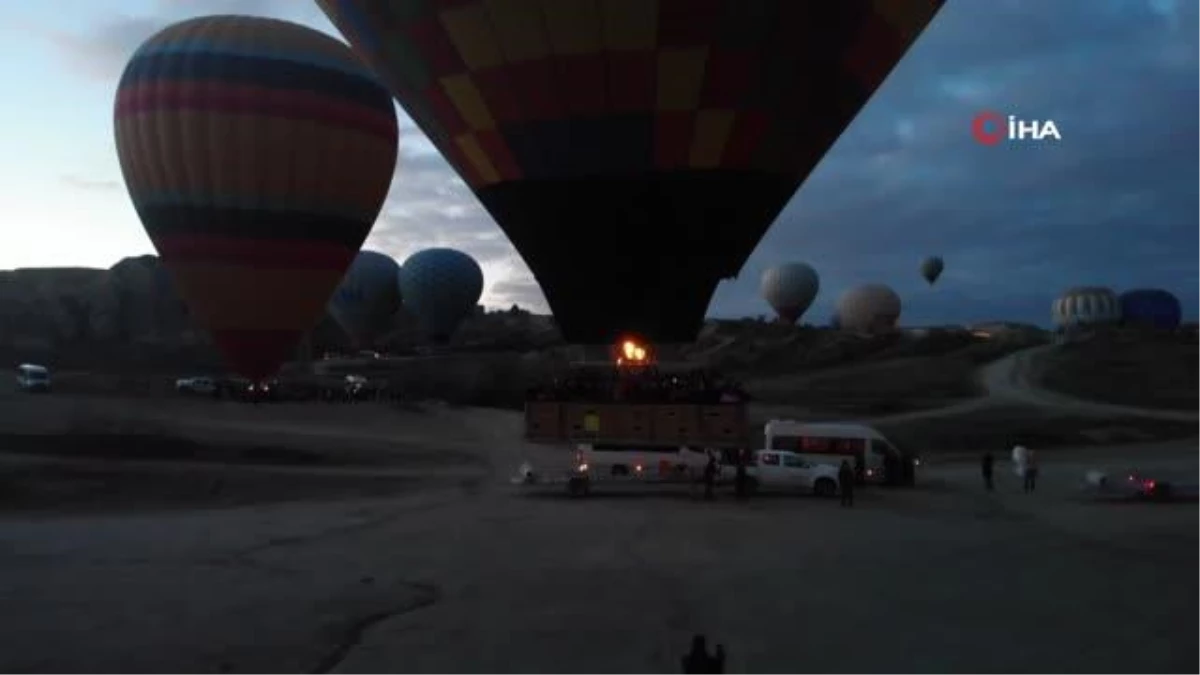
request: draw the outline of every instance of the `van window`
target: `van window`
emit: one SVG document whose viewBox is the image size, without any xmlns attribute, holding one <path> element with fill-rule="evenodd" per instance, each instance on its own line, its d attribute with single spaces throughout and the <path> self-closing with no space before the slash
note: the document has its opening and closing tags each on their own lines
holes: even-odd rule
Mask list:
<svg viewBox="0 0 1200 675">
<path fill-rule="evenodd" d="M 776 453 L 762 453 L 761 460 L 763 465 L 777 466 L 780 465 L 780 455 Z"/>
<path fill-rule="evenodd" d="M 861 438 L 842 438 L 833 440 L 834 451 L 841 453 L 863 453 L 866 449 L 866 440 Z"/>
</svg>

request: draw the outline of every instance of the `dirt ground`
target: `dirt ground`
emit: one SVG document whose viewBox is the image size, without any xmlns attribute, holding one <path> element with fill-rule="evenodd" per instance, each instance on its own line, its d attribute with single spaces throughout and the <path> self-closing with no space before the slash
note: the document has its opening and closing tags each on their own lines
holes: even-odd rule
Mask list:
<svg viewBox="0 0 1200 675">
<path fill-rule="evenodd" d="M 1056 351 L 1053 359 L 1044 364 L 1042 379 L 1047 388 L 1085 399 L 1117 404 L 1196 411 L 1200 404 L 1200 353 L 1195 334 L 1157 334 L 1128 331 L 1115 331 L 1078 344 L 1065 345 Z"/>
<path fill-rule="evenodd" d="M 381 406 L 254 406 L 188 401 L 129 401 L 82 397 L 0 397 L 0 423 L 12 436 L 0 439 L 0 474 L 22 490 L 41 489 L 0 509 L 0 670 L 28 672 L 674 672 L 693 632 L 727 646 L 730 672 L 1197 672 L 1198 517 L 1195 505 L 1115 505 L 1082 502 L 1077 488 L 1084 470 L 1125 466 L 1133 456 L 1144 470 L 1197 472 L 1196 442 L 1046 452 L 1039 492 L 1025 496 L 1002 466 L 998 492 L 980 491 L 974 463 L 932 462 L 913 491 L 863 490 L 853 510 L 809 498 L 695 501 L 686 489 L 651 494 L 601 490 L 590 500 L 520 493 L 508 481 L 510 467 L 541 450 L 518 443 L 519 421 L 512 413 L 439 407 L 400 410 Z M 86 432 L 191 440 L 186 459 L 148 456 L 149 442 L 130 457 L 88 441 L 40 450 L 28 439 Z M 238 452 L 248 447 L 288 448 L 305 460 L 261 462 Z"/>
<path fill-rule="evenodd" d="M 979 396 L 982 391 L 975 375 L 979 367 L 1025 346 L 1027 342 L 996 340 L 958 348 L 945 353 L 919 354 L 920 342 L 908 342 L 872 355 L 857 364 L 816 371 L 805 371 L 759 376 L 746 380 L 747 389 L 761 405 L 800 407 L 819 417 L 837 416 L 856 417 L 878 416 L 937 408 Z"/>
</svg>

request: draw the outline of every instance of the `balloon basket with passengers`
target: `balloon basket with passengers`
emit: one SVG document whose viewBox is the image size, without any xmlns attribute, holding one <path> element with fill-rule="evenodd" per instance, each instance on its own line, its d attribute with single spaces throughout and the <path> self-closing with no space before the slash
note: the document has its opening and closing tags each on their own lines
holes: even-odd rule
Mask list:
<svg viewBox="0 0 1200 675">
<path fill-rule="evenodd" d="M 749 436 L 745 396 L 736 385 L 709 371 L 684 364 L 659 363 L 648 344 L 631 337 L 617 342 L 610 360 L 576 361 L 547 383 L 530 391 L 525 406 L 525 440 L 553 451 L 542 463 L 524 462 L 513 482 L 528 486 L 564 485 L 574 495 L 587 494 L 595 483 L 662 484 L 696 484 L 702 482 L 709 461 L 729 466 L 746 446 Z"/>
</svg>

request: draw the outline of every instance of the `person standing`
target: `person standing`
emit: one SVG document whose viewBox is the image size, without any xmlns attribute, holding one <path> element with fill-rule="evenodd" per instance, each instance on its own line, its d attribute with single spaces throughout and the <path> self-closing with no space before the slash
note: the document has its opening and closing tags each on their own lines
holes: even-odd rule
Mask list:
<svg viewBox="0 0 1200 675">
<path fill-rule="evenodd" d="M 981 469 L 986 491 L 991 492 L 994 490 L 994 457 L 991 451 L 986 451 L 982 458 Z"/>
<path fill-rule="evenodd" d="M 705 485 L 704 488 L 704 498 L 711 501 L 714 497 L 714 487 L 717 470 L 717 462 L 714 454 L 709 450 L 703 476 Z"/>
<path fill-rule="evenodd" d="M 1038 464 L 1036 456 L 1033 451 L 1027 451 L 1026 458 L 1024 465 L 1024 492 L 1031 493 L 1036 490 L 1036 483 L 1038 475 Z"/>
<path fill-rule="evenodd" d="M 701 635 L 695 635 L 691 639 L 691 650 L 683 659 L 683 675 L 707 675 L 713 671 L 713 657 L 709 656 L 707 640 Z"/>
<path fill-rule="evenodd" d="M 735 492 L 738 499 L 743 501 L 748 495 L 748 480 L 746 464 L 748 460 L 747 452 L 743 449 L 738 451 L 735 475 Z"/>
<path fill-rule="evenodd" d="M 855 473 L 848 460 L 843 460 L 840 466 L 838 474 L 839 486 L 841 498 L 841 506 L 846 507 L 853 507 L 853 501 L 855 477 Z"/>
</svg>

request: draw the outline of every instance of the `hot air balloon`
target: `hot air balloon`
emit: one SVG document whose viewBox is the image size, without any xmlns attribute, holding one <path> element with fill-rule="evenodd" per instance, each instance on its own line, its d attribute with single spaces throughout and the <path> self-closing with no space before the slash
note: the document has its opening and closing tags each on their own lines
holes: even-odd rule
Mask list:
<svg viewBox="0 0 1200 675">
<path fill-rule="evenodd" d="M 776 311 L 781 321 L 794 324 L 811 305 L 819 290 L 819 278 L 815 270 L 807 264 L 798 262 L 778 265 L 765 270 L 760 280 L 760 292 L 763 297 Z"/>
<path fill-rule="evenodd" d="M 1182 310 L 1181 303 L 1175 295 L 1168 291 L 1160 289 L 1136 289 L 1122 293 L 1119 297 L 1121 308 L 1122 320 L 1128 324 L 1148 326 L 1166 330 L 1177 328 L 1182 319 Z"/>
<path fill-rule="evenodd" d="M 398 282 L 399 265 L 390 256 L 374 251 L 361 251 L 357 256 L 334 293 L 329 305 L 329 312 L 359 348 L 370 346 L 374 339 L 400 307 L 401 298 Z"/>
<path fill-rule="evenodd" d="M 400 269 L 399 280 L 400 288 L 405 304 L 417 318 L 423 329 L 438 343 L 446 342 L 461 321 L 473 312 L 482 294 L 484 280 L 482 270 L 476 261 L 466 253 L 448 248 L 433 248 L 416 252 L 406 260 Z"/>
<path fill-rule="evenodd" d="M 1052 317 L 1056 325 L 1061 328 L 1117 322 L 1121 317 L 1121 304 L 1117 295 L 1110 288 L 1091 286 L 1089 287 L 1077 287 L 1066 290 L 1052 303 Z"/>
<path fill-rule="evenodd" d="M 901 299 L 890 287 L 879 284 L 866 284 L 851 289 L 842 294 L 837 303 L 837 314 L 842 329 L 867 333 L 882 333 L 894 329 L 901 312 Z"/>
<path fill-rule="evenodd" d="M 661 343 L 693 341 L 718 281 L 735 275 L 784 205 L 938 11 L 943 1 L 644 0 L 415 3 L 404 0 L 315 0 L 331 21 L 389 84 L 399 102 L 472 189 L 534 272 L 567 342 L 608 345 L 627 331 Z"/>
<path fill-rule="evenodd" d="M 329 298 L 371 229 L 391 183 L 397 152 L 397 123 L 390 95 L 348 48 L 329 36 L 289 22 L 244 16 L 211 16 L 179 22 L 153 35 L 135 52 L 120 78 L 115 105 L 115 137 L 121 168 L 134 207 L 195 320 L 208 330 L 234 370 L 256 382 L 272 375 L 322 314 Z"/>
<path fill-rule="evenodd" d="M 925 259 L 921 264 L 920 270 L 922 277 L 926 280 L 928 284 L 933 285 L 940 276 L 944 268 L 944 260 L 939 256 L 932 256 Z"/>
</svg>

